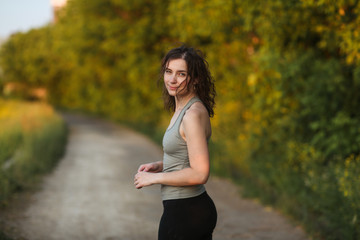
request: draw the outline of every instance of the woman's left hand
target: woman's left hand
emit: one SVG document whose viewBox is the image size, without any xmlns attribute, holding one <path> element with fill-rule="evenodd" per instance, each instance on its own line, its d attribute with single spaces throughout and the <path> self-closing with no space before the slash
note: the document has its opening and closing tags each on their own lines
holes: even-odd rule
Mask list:
<svg viewBox="0 0 360 240">
<path fill-rule="evenodd" d="M 134 184 L 137 189 L 141 189 L 140 188 L 152 185 L 156 182 L 154 182 L 156 175 L 156 173 L 143 172 L 139 172 L 135 175 L 134 180 Z"/>
</svg>

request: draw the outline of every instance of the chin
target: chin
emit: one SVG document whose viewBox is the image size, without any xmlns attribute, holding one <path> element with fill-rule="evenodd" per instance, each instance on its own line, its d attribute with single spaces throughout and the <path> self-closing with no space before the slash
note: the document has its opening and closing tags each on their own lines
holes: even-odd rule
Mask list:
<svg viewBox="0 0 360 240">
<path fill-rule="evenodd" d="M 177 95 L 176 91 L 169 90 L 167 91 L 169 95 L 175 97 Z"/>
</svg>

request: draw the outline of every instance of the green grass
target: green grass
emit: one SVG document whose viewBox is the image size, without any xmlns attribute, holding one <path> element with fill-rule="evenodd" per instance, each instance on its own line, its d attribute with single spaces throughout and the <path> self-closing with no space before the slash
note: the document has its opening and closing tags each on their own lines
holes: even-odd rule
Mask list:
<svg viewBox="0 0 360 240">
<path fill-rule="evenodd" d="M 43 103 L 32 103 L 17 101 L 6 101 L 0 99 L 0 196 L 0 204 L 5 205 L 13 193 L 27 188 L 33 184 L 39 176 L 51 170 L 63 154 L 67 135 L 67 129 L 65 124 L 61 117 L 55 112 L 51 106 Z"/>
</svg>

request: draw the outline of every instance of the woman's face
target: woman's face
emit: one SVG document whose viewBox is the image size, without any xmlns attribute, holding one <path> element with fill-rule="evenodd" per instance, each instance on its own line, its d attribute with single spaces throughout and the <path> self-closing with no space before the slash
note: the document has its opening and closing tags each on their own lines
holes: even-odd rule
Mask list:
<svg viewBox="0 0 360 240">
<path fill-rule="evenodd" d="M 167 90 L 170 96 L 173 96 L 184 95 L 188 94 L 187 88 L 187 84 L 189 80 L 186 61 L 182 59 L 174 59 L 169 61 L 165 70 L 164 75 L 164 82 Z"/>
</svg>

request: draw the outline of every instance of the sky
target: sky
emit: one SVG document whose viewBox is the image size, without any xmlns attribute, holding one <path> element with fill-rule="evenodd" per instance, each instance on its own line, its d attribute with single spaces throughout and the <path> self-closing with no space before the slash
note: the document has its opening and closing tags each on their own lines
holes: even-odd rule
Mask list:
<svg viewBox="0 0 360 240">
<path fill-rule="evenodd" d="M 25 32 L 33 28 L 37 28 L 45 25 L 51 22 L 53 17 L 52 8 L 49 0 L 0 0 L 0 38 L 5 38 L 9 37 L 12 33 L 20 31 Z"/>
</svg>

